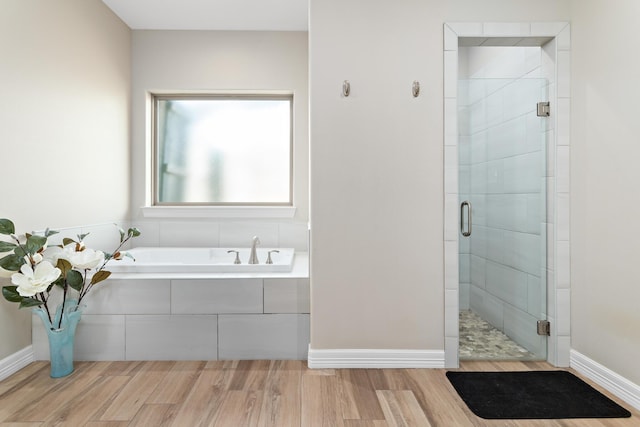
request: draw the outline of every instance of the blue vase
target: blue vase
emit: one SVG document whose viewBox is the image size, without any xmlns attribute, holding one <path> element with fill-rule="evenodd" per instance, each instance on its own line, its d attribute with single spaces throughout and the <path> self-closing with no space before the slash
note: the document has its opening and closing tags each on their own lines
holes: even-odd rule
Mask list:
<svg viewBox="0 0 640 427">
<path fill-rule="evenodd" d="M 42 319 L 48 338 L 50 354 L 50 377 L 55 378 L 63 377 L 72 373 L 74 369 L 73 363 L 74 341 L 76 328 L 82 314 L 83 306 L 78 306 L 77 300 L 66 300 L 64 307 L 64 313 L 62 313 L 61 306 L 58 306 L 55 314 L 53 324 L 49 320 L 47 313 L 41 306 L 32 310 Z M 62 322 L 59 321 L 62 315 Z"/>
</svg>

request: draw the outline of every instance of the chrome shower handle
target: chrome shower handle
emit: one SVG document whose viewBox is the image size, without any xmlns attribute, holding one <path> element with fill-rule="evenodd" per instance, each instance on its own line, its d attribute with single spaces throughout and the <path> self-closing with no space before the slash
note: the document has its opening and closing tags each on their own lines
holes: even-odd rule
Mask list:
<svg viewBox="0 0 640 427">
<path fill-rule="evenodd" d="M 469 237 L 472 232 L 472 207 L 470 201 L 465 201 L 461 203 L 460 212 L 460 228 L 461 234 L 465 237 Z M 464 218 L 464 214 L 465 206 L 467 209 L 467 231 L 465 231 L 464 222 L 465 224 Z"/>
</svg>

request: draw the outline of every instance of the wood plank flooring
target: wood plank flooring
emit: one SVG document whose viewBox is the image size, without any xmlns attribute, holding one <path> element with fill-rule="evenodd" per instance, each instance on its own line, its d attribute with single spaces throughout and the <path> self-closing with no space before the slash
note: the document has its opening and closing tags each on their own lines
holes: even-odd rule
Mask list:
<svg viewBox="0 0 640 427">
<path fill-rule="evenodd" d="M 33 363 L 0 383 L 0 427 L 80 426 L 101 427 L 147 426 L 288 427 L 469 427 L 623 427 L 640 426 L 640 413 L 634 410 L 630 419 L 530 420 L 482 420 L 470 412 L 446 379 L 444 369 L 371 369 L 309 370 L 304 361 L 200 361 L 160 362 L 78 362 L 74 374 L 62 379 L 50 379 L 48 362 Z M 461 370 L 483 370 L 488 371 L 554 369 L 544 362 L 467 362 L 462 363 Z M 633 409 L 598 386 L 594 386 L 628 409 Z"/>
</svg>

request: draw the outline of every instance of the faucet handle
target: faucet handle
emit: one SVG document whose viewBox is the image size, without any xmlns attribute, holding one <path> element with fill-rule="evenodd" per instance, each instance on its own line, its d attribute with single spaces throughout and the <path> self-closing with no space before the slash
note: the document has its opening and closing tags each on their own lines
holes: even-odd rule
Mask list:
<svg viewBox="0 0 640 427">
<path fill-rule="evenodd" d="M 233 253 L 237 254 L 235 256 L 234 264 L 241 264 L 241 262 L 239 256 L 239 251 L 235 250 L 228 250 L 227 253 Z"/>
<path fill-rule="evenodd" d="M 273 264 L 273 262 L 271 258 L 271 253 L 273 252 L 278 253 L 281 251 L 277 250 L 270 250 L 269 252 L 268 250 L 268 255 L 267 259 L 265 263 L 268 264 Z"/>
</svg>

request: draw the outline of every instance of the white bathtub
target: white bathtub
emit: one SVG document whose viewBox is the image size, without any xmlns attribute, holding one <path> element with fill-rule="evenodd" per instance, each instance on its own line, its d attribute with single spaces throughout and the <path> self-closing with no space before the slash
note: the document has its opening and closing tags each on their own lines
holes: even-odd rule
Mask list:
<svg viewBox="0 0 640 427">
<path fill-rule="evenodd" d="M 118 261 L 110 261 L 105 269 L 114 273 L 243 273 L 276 272 L 288 272 L 292 270 L 295 252 L 293 248 L 257 248 L 257 256 L 260 264 L 248 264 L 250 248 L 187 248 L 165 247 L 139 247 L 127 251 L 135 258 L 135 262 L 129 258 Z M 226 252 L 230 250 L 237 250 L 242 264 L 234 264 L 236 254 Z M 279 253 L 271 253 L 272 264 L 266 264 L 268 252 L 275 249 L 279 250 Z"/>
</svg>

